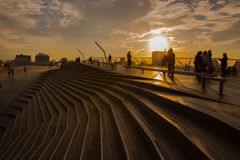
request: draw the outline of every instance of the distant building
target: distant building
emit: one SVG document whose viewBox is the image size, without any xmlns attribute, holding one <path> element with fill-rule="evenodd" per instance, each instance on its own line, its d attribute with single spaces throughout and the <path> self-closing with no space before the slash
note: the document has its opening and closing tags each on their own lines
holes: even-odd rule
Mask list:
<svg viewBox="0 0 240 160">
<path fill-rule="evenodd" d="M 39 54 L 35 56 L 35 62 L 43 62 L 47 63 L 51 60 L 50 59 L 49 55 L 43 54 L 44 53 L 39 53 Z"/>
<path fill-rule="evenodd" d="M 19 54 L 21 55 L 16 55 L 16 59 L 21 59 L 19 58 L 24 59 L 31 61 L 31 55 L 27 55 Z"/>
<path fill-rule="evenodd" d="M 24 66 L 31 65 L 32 64 L 31 57 L 30 55 L 26 55 L 20 54 L 21 55 L 16 55 L 16 58 L 13 58 L 15 59 L 11 61 L 13 62 L 18 66 Z"/>
<path fill-rule="evenodd" d="M 163 57 L 163 56 L 169 54 L 165 51 L 156 51 L 152 52 L 152 65 L 154 66 L 158 66 L 162 63 Z"/>
</svg>

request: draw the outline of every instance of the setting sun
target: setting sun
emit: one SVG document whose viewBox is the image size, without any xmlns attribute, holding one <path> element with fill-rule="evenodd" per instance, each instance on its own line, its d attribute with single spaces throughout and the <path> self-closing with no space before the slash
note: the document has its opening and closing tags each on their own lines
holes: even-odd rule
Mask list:
<svg viewBox="0 0 240 160">
<path fill-rule="evenodd" d="M 151 45 L 150 43 L 152 50 L 153 51 L 164 51 L 164 49 L 165 49 L 167 44 L 166 39 L 166 38 L 161 37 L 157 37 L 151 40 Z"/>
</svg>

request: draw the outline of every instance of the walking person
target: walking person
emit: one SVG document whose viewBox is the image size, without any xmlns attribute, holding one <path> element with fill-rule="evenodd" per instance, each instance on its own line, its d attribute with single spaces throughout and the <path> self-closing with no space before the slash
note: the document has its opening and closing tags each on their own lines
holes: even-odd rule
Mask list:
<svg viewBox="0 0 240 160">
<path fill-rule="evenodd" d="M 209 71 L 207 71 L 211 74 L 212 74 L 213 68 L 212 58 L 210 57 L 212 57 L 212 53 L 210 52 L 208 52 L 207 57 L 208 63 L 208 67 Z"/>
<path fill-rule="evenodd" d="M 109 63 L 110 64 L 112 64 L 112 57 L 110 53 L 108 57 Z"/>
<path fill-rule="evenodd" d="M 170 70 L 174 71 L 175 59 L 175 53 L 174 55 L 173 50 L 171 47 L 168 51 L 168 70 L 172 71 Z M 173 77 L 174 76 L 173 72 L 172 74 L 168 73 L 169 78 L 170 77 Z"/>
<path fill-rule="evenodd" d="M 11 69 L 12 77 L 14 74 L 14 68 Z"/>
<path fill-rule="evenodd" d="M 27 69 L 25 65 L 24 70 L 25 74 L 27 70 Z"/>
<path fill-rule="evenodd" d="M 131 66 L 132 62 L 131 59 L 132 55 L 130 54 L 130 50 L 127 55 L 128 66 Z"/>
<path fill-rule="evenodd" d="M 206 69 L 208 65 L 207 52 L 208 51 L 204 51 L 202 57 L 203 65 L 202 69 L 203 67 L 203 69 L 202 73 L 206 73 Z M 211 51 L 211 50 L 210 49 L 210 51 Z"/>
<path fill-rule="evenodd" d="M 223 74 L 220 76 L 225 76 L 226 74 L 227 62 L 228 58 L 226 53 L 223 53 L 223 58 L 222 59 L 218 58 L 221 62 L 221 70 Z"/>
</svg>

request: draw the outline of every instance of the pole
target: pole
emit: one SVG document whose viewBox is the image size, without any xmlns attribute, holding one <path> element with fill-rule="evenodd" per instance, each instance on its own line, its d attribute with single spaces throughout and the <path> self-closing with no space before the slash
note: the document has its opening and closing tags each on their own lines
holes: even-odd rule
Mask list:
<svg viewBox="0 0 240 160">
<path fill-rule="evenodd" d="M 97 42 L 95 42 L 98 46 L 104 53 L 107 65 L 108 68 L 108 63 L 105 52 Z"/>
<path fill-rule="evenodd" d="M 82 54 L 83 58 L 83 62 L 84 61 L 84 57 L 82 52 L 78 49 L 77 50 Z"/>
</svg>

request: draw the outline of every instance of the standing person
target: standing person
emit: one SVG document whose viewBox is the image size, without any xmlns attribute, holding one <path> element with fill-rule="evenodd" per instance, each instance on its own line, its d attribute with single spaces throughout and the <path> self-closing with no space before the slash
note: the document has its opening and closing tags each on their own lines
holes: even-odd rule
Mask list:
<svg viewBox="0 0 240 160">
<path fill-rule="evenodd" d="M 202 56 L 203 66 L 203 71 L 201 72 L 206 73 L 206 68 L 208 64 L 207 53 L 207 51 L 204 51 Z M 209 51 L 211 51 L 210 49 Z"/>
<path fill-rule="evenodd" d="M 11 70 L 9 67 L 8 75 L 10 76 Z"/>
<path fill-rule="evenodd" d="M 25 74 L 27 70 L 27 69 L 25 65 L 24 70 Z"/>
<path fill-rule="evenodd" d="M 128 65 L 129 66 L 131 66 L 132 62 L 131 59 L 132 55 L 130 54 L 130 50 L 127 55 Z"/>
<path fill-rule="evenodd" d="M 223 58 L 222 59 L 218 58 L 221 62 L 221 70 L 223 74 L 220 76 L 225 76 L 226 74 L 227 62 L 228 58 L 226 53 L 223 53 Z"/>
<path fill-rule="evenodd" d="M 108 59 L 109 60 L 109 64 L 112 64 L 112 57 L 110 53 Z"/>
<path fill-rule="evenodd" d="M 188 67 L 187 63 L 185 63 L 184 70 L 185 71 L 187 71 Z"/>
<path fill-rule="evenodd" d="M 11 69 L 12 77 L 14 74 L 14 68 Z"/>
<path fill-rule="evenodd" d="M 89 62 L 93 63 L 92 62 L 92 57 L 90 57 L 89 60 Z"/>
<path fill-rule="evenodd" d="M 168 51 L 168 70 L 172 71 L 170 70 L 174 71 L 175 59 L 175 53 L 174 55 L 173 50 L 171 47 Z M 169 78 L 170 77 L 173 77 L 174 76 L 173 72 L 172 74 L 168 73 Z"/>
<path fill-rule="evenodd" d="M 203 61 L 201 55 L 202 55 L 202 51 L 198 51 L 197 55 L 195 57 L 195 62 L 194 60 L 195 68 L 195 72 L 202 72 Z"/>
<path fill-rule="evenodd" d="M 207 59 L 208 59 L 208 63 L 209 67 L 208 66 L 209 70 L 209 73 L 212 74 L 213 66 L 212 60 L 211 56 L 212 58 L 212 53 L 210 52 L 208 52 Z"/>
</svg>

